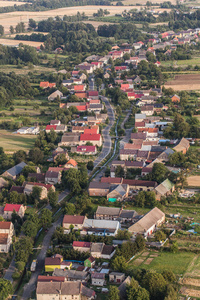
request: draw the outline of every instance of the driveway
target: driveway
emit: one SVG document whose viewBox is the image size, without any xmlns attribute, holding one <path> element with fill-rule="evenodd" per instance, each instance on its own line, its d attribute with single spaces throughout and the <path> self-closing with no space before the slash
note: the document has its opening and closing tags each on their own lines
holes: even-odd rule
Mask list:
<svg viewBox="0 0 200 300">
<path fill-rule="evenodd" d="M 102 150 L 100 154 L 94 162 L 94 168 L 98 166 L 105 158 L 110 152 L 111 150 L 112 143 L 110 135 L 110 130 L 114 123 L 115 119 L 115 117 L 114 112 L 109 100 L 105 97 L 101 96 L 102 101 L 104 102 L 106 107 L 109 121 L 109 123 L 102 131 L 103 143 Z"/>
<path fill-rule="evenodd" d="M 46 253 L 50 245 L 51 239 L 56 228 L 56 227 L 60 225 L 62 220 L 62 215 L 57 221 L 52 224 L 52 226 L 47 233 L 44 238 L 40 252 L 37 257 L 37 264 L 36 271 L 32 273 L 31 277 L 29 281 L 24 287 L 23 296 L 22 294 L 21 300 L 23 300 L 27 299 L 31 297 L 31 293 L 36 289 L 37 279 L 39 274 L 40 275 L 42 270 L 44 266 L 45 256 L 46 258 Z"/>
</svg>

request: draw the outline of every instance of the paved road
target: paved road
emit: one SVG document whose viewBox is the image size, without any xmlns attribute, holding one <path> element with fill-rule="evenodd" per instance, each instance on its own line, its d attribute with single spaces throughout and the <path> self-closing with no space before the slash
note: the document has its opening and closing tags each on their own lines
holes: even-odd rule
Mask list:
<svg viewBox="0 0 200 300">
<path fill-rule="evenodd" d="M 109 121 L 109 124 L 102 130 L 103 142 L 102 150 L 100 154 L 94 162 L 94 167 L 96 167 L 104 160 L 106 156 L 110 153 L 112 144 L 111 138 L 109 133 L 112 126 L 113 126 L 115 119 L 115 117 L 113 109 L 109 101 L 106 97 L 101 96 L 102 101 L 104 102 L 106 107 Z"/>
<path fill-rule="evenodd" d="M 15 256 L 14 256 L 9 266 L 9 267 L 6 272 L 4 276 L 4 279 L 6 279 L 12 282 L 13 282 L 12 276 L 15 271 Z"/>
<path fill-rule="evenodd" d="M 37 257 L 37 267 L 35 272 L 33 272 L 29 281 L 24 287 L 23 296 L 22 294 L 21 300 L 23 300 L 27 299 L 31 297 L 31 293 L 36 289 L 37 278 L 39 274 L 40 275 L 43 268 L 47 250 L 48 250 L 51 240 L 51 239 L 56 228 L 56 227 L 60 225 L 62 220 L 62 215 L 57 221 L 52 224 L 52 226 L 47 233 L 44 238 L 42 245 L 42 247 L 38 256 Z"/>
</svg>

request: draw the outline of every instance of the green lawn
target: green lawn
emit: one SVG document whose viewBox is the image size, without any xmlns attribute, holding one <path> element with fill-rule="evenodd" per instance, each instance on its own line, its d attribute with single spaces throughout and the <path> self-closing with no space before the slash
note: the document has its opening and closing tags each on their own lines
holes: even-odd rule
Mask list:
<svg viewBox="0 0 200 300">
<path fill-rule="evenodd" d="M 189 252 L 180 252 L 175 254 L 168 252 L 158 252 L 158 257 L 155 257 L 149 265 L 148 265 L 144 263 L 145 261 L 138 266 L 135 266 L 134 263 L 135 260 L 131 261 L 130 266 L 130 268 L 141 268 L 154 270 L 160 272 L 164 270 L 172 270 L 175 274 L 179 274 L 180 275 L 185 273 L 188 267 L 192 261 L 196 256 L 196 254 Z M 150 254 L 151 256 L 151 251 Z"/>
<path fill-rule="evenodd" d="M 163 61 L 161 62 L 162 66 L 166 66 L 167 67 L 172 66 L 172 64 L 175 66 L 186 66 L 190 65 L 193 66 L 200 65 L 200 57 L 194 57 L 194 58 L 187 60 L 177 60 L 172 62 L 171 60 L 167 61 Z"/>
<path fill-rule="evenodd" d="M 34 145 L 35 140 L 37 136 L 35 135 L 21 135 L 13 134 L 8 131 L 4 130 L 0 130 L 0 147 L 3 147 L 4 151 L 11 151 L 24 150 L 26 151 L 32 148 Z"/>
</svg>

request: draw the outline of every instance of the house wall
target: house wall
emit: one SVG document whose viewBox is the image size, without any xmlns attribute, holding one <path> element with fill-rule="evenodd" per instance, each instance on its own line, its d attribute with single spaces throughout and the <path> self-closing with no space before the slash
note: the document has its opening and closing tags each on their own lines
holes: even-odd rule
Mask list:
<svg viewBox="0 0 200 300">
<path fill-rule="evenodd" d="M 111 275 L 110 273 L 109 278 L 109 282 L 115 282 L 119 283 L 123 282 L 124 278 L 125 280 L 125 275 L 124 274 L 120 276 L 115 275 Z"/>
<path fill-rule="evenodd" d="M 12 238 L 8 237 L 7 244 L 0 244 L 0 252 L 8 253 L 11 245 L 11 239 Z"/>
<path fill-rule="evenodd" d="M 60 269 L 61 269 L 60 265 L 45 265 L 45 272 L 53 272 L 55 268 Z"/>
<path fill-rule="evenodd" d="M 78 230 L 83 228 L 83 224 L 73 224 L 69 223 L 71 224 L 67 223 L 63 223 L 63 227 L 66 229 L 70 229 L 70 225 L 73 225 L 74 226 L 74 230 Z"/>
<path fill-rule="evenodd" d="M 13 211 L 4 211 L 3 218 L 4 218 L 8 220 L 10 220 L 12 216 Z M 25 213 L 26 207 L 22 206 L 21 206 L 19 210 L 19 212 L 15 212 L 22 218 L 23 218 Z"/>
<path fill-rule="evenodd" d="M 90 252 L 90 248 L 88 247 L 74 247 L 73 245 L 73 249 L 78 251 L 82 253 L 83 252 Z"/>
<path fill-rule="evenodd" d="M 61 299 L 60 296 L 62 295 L 56 294 L 37 294 L 37 300 L 60 300 Z"/>
<path fill-rule="evenodd" d="M 104 284 L 104 280 L 102 279 L 98 279 L 92 278 L 92 285 L 101 286 L 105 285 Z"/>
<path fill-rule="evenodd" d="M 102 254 L 101 253 L 101 258 L 104 259 L 109 259 L 110 260 L 114 255 L 116 251 L 115 249 L 110 255 Z"/>
<path fill-rule="evenodd" d="M 90 188 L 88 189 L 89 195 L 90 196 L 107 196 L 108 192 L 109 194 L 109 189 L 94 189 Z"/>
</svg>

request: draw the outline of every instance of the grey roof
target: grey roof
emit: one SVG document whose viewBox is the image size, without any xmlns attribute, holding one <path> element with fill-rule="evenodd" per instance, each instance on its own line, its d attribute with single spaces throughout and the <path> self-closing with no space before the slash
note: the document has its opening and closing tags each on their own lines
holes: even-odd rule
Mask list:
<svg viewBox="0 0 200 300">
<path fill-rule="evenodd" d="M 62 276 L 70 278 L 68 279 L 79 280 L 85 280 L 88 274 L 88 273 L 84 271 L 68 270 L 60 269 L 56 268 L 53 273 L 53 276 Z"/>
<path fill-rule="evenodd" d="M 91 274 L 91 278 L 104 279 L 105 279 L 105 274 L 103 273 L 98 273 L 96 272 Z"/>
<path fill-rule="evenodd" d="M 37 296 L 39 294 L 58 294 L 58 290 L 59 292 L 61 288 L 61 282 L 38 282 L 37 284 L 37 288 L 36 292 Z"/>
<path fill-rule="evenodd" d="M 7 170 L 7 174 L 8 173 L 13 176 L 18 176 L 16 175 L 20 174 L 23 169 L 27 164 L 23 162 L 20 163 L 13 167 Z"/>
<path fill-rule="evenodd" d="M 167 148 L 164 152 L 168 155 L 175 153 L 173 152 L 175 151 L 170 148 Z"/>
<path fill-rule="evenodd" d="M 95 252 L 101 253 L 104 246 L 104 243 L 92 243 L 91 248 L 90 252 L 91 250 L 91 255 L 94 251 Z"/>
<path fill-rule="evenodd" d="M 146 114 L 135 114 L 135 120 L 140 119 L 145 119 L 146 118 Z"/>
<path fill-rule="evenodd" d="M 89 228 L 87 229 L 92 228 L 90 229 L 95 228 L 99 228 L 116 229 L 119 224 L 119 222 L 118 221 L 102 220 L 90 219 L 86 219 L 84 222 L 83 227 L 85 228 Z"/>
<path fill-rule="evenodd" d="M 125 218 L 129 219 L 133 218 L 139 214 L 134 210 L 122 210 L 120 214 L 120 218 Z"/>
<path fill-rule="evenodd" d="M 116 193 L 115 194 L 123 197 L 126 193 L 127 191 L 127 185 L 125 184 L 120 184 L 116 186 L 112 185 L 110 188 L 110 193 L 108 195 L 112 193 Z"/>
<path fill-rule="evenodd" d="M 119 216 L 120 212 L 121 209 L 116 207 L 108 207 L 98 206 L 97 209 L 96 214 L 105 215 Z"/>
<path fill-rule="evenodd" d="M 61 141 L 61 143 L 69 142 L 73 143 L 71 142 L 77 142 L 78 144 L 79 140 L 79 135 L 69 136 L 67 136 L 63 135 Z"/>
<path fill-rule="evenodd" d="M 128 231 L 132 233 L 143 233 L 153 226 L 153 225 L 157 224 L 158 221 L 162 219 L 165 215 L 161 210 L 156 207 L 155 207 L 145 215 L 137 222 L 133 225 L 128 228 Z"/>
<path fill-rule="evenodd" d="M 129 285 L 131 281 L 131 277 L 129 275 L 121 284 L 118 288 L 120 293 L 120 296 L 123 300 L 123 296 L 124 298 L 126 294 L 126 287 L 128 283 Z"/>
<path fill-rule="evenodd" d="M 89 187 L 89 189 L 109 189 L 110 184 L 105 182 L 96 182 L 92 181 L 94 182 L 90 182 Z"/>
<path fill-rule="evenodd" d="M 120 272 L 112 272 L 108 275 L 122 276 L 126 275 L 125 274 Z"/>
<path fill-rule="evenodd" d="M 61 285 L 61 295 L 79 295 L 80 293 L 81 287 L 81 283 L 77 281 L 68 281 L 66 282 L 62 282 Z"/>
</svg>

